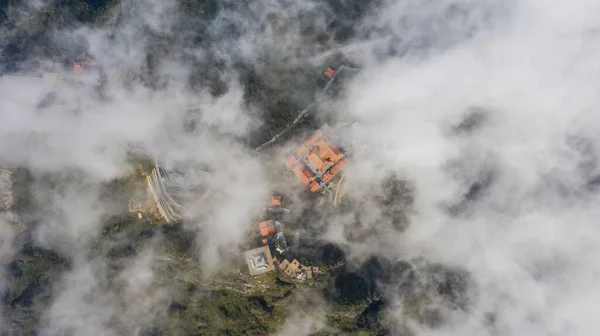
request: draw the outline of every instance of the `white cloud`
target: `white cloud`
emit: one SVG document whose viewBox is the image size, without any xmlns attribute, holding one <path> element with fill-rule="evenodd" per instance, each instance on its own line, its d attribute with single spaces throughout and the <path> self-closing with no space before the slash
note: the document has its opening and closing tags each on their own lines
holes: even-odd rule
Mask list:
<svg viewBox="0 0 600 336">
<path fill-rule="evenodd" d="M 532 0 L 510 3 L 509 10 L 491 11 L 491 21 L 496 22 L 494 15 L 502 16 L 501 25 L 476 24 L 477 33 L 468 39 L 459 38 L 461 29 L 436 31 L 433 37 L 441 48 L 417 57 L 393 58 L 367 66 L 353 85 L 346 106 L 362 123 L 362 130 L 354 135 L 371 151 L 356 159 L 357 171 L 367 175 L 377 171 L 376 163 L 382 162 L 416 184 L 415 209 L 408 231 L 394 239 L 404 246 L 396 250 L 398 257 L 420 257 L 466 268 L 473 277 L 478 294 L 466 317 L 468 323 L 450 324 L 437 331 L 422 331 L 418 334 L 554 334 L 587 335 L 595 332 L 594 318 L 584 312 L 596 310 L 598 298 L 595 283 L 598 277 L 593 257 L 599 240 L 594 220 L 598 211 L 598 195 L 584 188 L 590 177 L 581 175 L 579 154 L 566 144 L 570 137 L 581 134 L 596 148 L 596 129 L 600 126 L 594 112 L 599 107 L 596 95 L 598 84 L 594 77 L 598 70 L 597 25 L 591 16 L 598 4 L 585 0 L 567 4 Z M 489 109 L 489 117 L 479 130 L 470 135 L 452 136 L 447 132 L 453 121 L 456 125 L 469 108 L 478 105 Z M 469 212 L 456 216 L 448 212 L 440 204 L 459 202 L 472 182 L 490 170 L 494 172 L 491 182 L 477 198 L 466 205 Z M 404 1 L 386 8 L 391 18 L 397 5 L 404 8 L 403 16 L 416 19 L 435 15 L 442 5 L 406 7 Z M 479 11 L 468 12 L 470 16 L 457 24 L 467 26 L 479 19 Z M 419 27 L 402 27 L 399 36 L 420 35 Z M 482 328 L 486 312 L 495 314 L 495 327 Z M 383 251 L 377 245 L 370 248 L 371 253 L 390 255 L 390 250 Z M 349 178 L 350 183 L 368 183 L 369 178 Z M 458 171 L 449 171 L 449 162 L 458 163 Z"/>
<path fill-rule="evenodd" d="M 350 133 L 365 149 L 356 155 L 346 177 L 348 194 L 364 202 L 358 217 L 363 240 L 346 239 L 344 232 L 354 215 L 345 214 L 332 221 L 325 238 L 344 245 L 352 262 L 372 254 L 392 260 L 422 258 L 467 270 L 472 278 L 472 299 L 466 314 L 448 312 L 447 323 L 436 329 L 412 325 L 418 334 L 551 334 L 590 335 L 596 332 L 594 314 L 600 300 L 597 288 L 599 268 L 594 259 L 600 245 L 596 221 L 600 198 L 588 182 L 597 177 L 599 88 L 600 30 L 594 16 L 600 5 L 591 0 L 567 2 L 532 0 L 499 2 L 439 1 L 385 1 L 356 26 L 355 39 L 336 43 L 330 35 L 322 45 L 298 36 L 305 18 L 312 18 L 312 27 L 325 28 L 336 11 L 320 3 L 255 2 L 245 11 L 223 11 L 207 29 L 205 45 L 186 53 L 208 68 L 211 55 L 221 56 L 228 74 L 221 73 L 229 91 L 219 97 L 187 90 L 187 75 L 194 68 L 177 57 L 157 61 L 155 73 L 162 90 L 148 89 L 147 76 L 138 73 L 147 67 L 147 39 L 176 34 L 175 25 L 180 18 L 169 1 L 123 2 L 114 14 L 111 32 L 94 26 L 57 34 L 66 41 L 85 35 L 92 55 L 102 71 L 91 70 L 84 83 L 52 85 L 31 79 L 0 77 L 0 157 L 5 164 L 30 166 L 37 176 L 75 171 L 86 178 L 59 191 L 35 190 L 46 206 L 39 208 L 36 242 L 67 254 L 74 265 L 56 288 L 55 300 L 45 316 L 46 334 L 80 333 L 111 334 L 111 323 L 131 334 L 138 332 L 140 324 L 124 320 L 144 321 L 161 313 L 163 293 L 143 300 L 155 277 L 150 256 L 144 255 L 129 261 L 116 280 L 106 278 L 104 261 L 89 257 L 87 242 L 99 233 L 102 217 L 113 209 L 99 201 L 100 184 L 127 172 L 126 144 L 133 143 L 205 164 L 214 171 L 208 185 L 212 193 L 188 207 L 186 229 L 197 233 L 196 243 L 202 266 L 212 271 L 231 254 L 236 254 L 272 185 L 291 190 L 292 186 L 271 173 L 271 165 L 239 142 L 260 123 L 246 105 L 234 65 L 240 60 L 248 61 L 264 72 L 281 64 L 295 65 L 321 62 L 331 48 L 343 50 L 364 61 L 362 73 L 352 81 L 341 112 L 360 121 L 360 127 Z M 411 226 L 404 232 L 394 228 L 387 208 L 373 198 L 390 171 L 412 182 L 415 198 L 408 216 Z M 385 318 L 394 331 L 407 324 L 402 299 L 389 301 Z M 473 107 L 481 107 L 485 116 L 473 131 L 455 134 L 451 131 Z M 299 334 L 323 328 L 323 320 L 299 314 L 287 321 L 284 331 L 306 326 Z M 198 120 L 205 126 L 195 134 L 182 132 L 187 106 L 198 107 Z M 41 110 L 37 104 L 51 89 L 56 91 L 55 103 Z M 474 182 L 483 185 L 478 195 L 466 197 Z M 230 23 L 238 29 L 239 37 L 223 33 Z M 96 80 L 104 80 L 102 96 L 96 92 Z M 7 231 L 0 236 L 12 242 L 12 233 Z M 118 288 L 110 288 L 110 281 L 120 282 Z M 299 195 L 289 196 L 299 204 Z M 13 249 L 0 245 L 10 255 Z"/>
</svg>

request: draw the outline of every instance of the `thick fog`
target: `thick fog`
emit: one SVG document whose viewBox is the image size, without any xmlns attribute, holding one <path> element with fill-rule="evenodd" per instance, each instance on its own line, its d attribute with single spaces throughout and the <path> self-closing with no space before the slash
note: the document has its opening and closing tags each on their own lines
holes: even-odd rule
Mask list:
<svg viewBox="0 0 600 336">
<path fill-rule="evenodd" d="M 355 136 L 364 149 L 348 179 L 359 186 L 379 177 L 382 169 L 396 171 L 414 183 L 415 199 L 408 230 L 394 236 L 387 234 L 358 245 L 361 252 L 388 255 L 392 258 L 421 257 L 466 269 L 472 277 L 474 289 L 469 308 L 458 316 L 452 316 L 449 324 L 437 330 L 420 329 L 419 334 L 457 334 L 523 335 L 527 334 L 592 335 L 597 329 L 592 312 L 597 309 L 598 265 L 593 259 L 600 242 L 598 236 L 597 149 L 598 70 L 597 23 L 594 17 L 599 5 L 591 0 L 565 4 L 543 1 L 520 1 L 499 6 L 459 2 L 458 7 L 464 6 L 464 16 L 435 31 L 433 36 L 422 36 L 421 25 L 399 27 L 398 35 L 421 38 L 433 40 L 429 46 L 414 52 L 408 49 L 405 57 L 377 59 L 355 81 L 343 106 L 362 123 Z M 403 18 L 425 20 L 428 27 L 435 27 L 443 1 L 433 1 L 426 4 L 396 4 L 375 17 L 395 28 L 393 21 Z M 373 220 L 369 225 L 382 226 L 383 220 Z M 482 22 L 482 5 L 488 13 Z M 391 15 L 393 8 L 405 9 Z"/>
</svg>

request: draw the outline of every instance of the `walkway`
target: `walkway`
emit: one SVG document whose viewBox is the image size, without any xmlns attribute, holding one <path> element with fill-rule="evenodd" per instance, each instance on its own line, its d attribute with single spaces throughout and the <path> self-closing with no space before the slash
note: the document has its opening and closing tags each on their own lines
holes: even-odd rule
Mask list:
<svg viewBox="0 0 600 336">
<path fill-rule="evenodd" d="M 294 128 L 309 114 L 310 110 L 317 106 L 320 102 L 326 98 L 326 94 L 329 89 L 335 81 L 339 74 L 345 71 L 357 71 L 361 69 L 357 68 L 354 68 L 343 65 L 341 65 L 333 75 L 326 85 L 321 91 L 318 95 L 316 100 L 300 112 L 293 122 L 280 132 L 276 135 L 270 140 L 257 147 L 255 150 L 258 152 L 274 143 L 282 136 Z"/>
</svg>

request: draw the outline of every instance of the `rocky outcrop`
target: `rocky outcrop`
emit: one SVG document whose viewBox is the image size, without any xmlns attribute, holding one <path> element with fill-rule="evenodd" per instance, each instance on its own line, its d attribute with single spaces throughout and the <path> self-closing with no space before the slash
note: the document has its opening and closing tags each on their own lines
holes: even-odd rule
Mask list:
<svg viewBox="0 0 600 336">
<path fill-rule="evenodd" d="M 12 172 L 8 169 L 4 168 L 0 168 L 0 218 L 4 219 L 11 223 L 15 229 L 16 233 L 24 232 L 28 228 L 21 222 L 20 222 L 16 214 L 13 213 L 12 208 L 13 204 L 12 181 Z"/>
</svg>

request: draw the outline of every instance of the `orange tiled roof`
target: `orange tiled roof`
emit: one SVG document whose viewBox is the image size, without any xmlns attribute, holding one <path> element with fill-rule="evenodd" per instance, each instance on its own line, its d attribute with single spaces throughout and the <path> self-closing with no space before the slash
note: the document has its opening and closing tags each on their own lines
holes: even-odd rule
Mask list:
<svg viewBox="0 0 600 336">
<path fill-rule="evenodd" d="M 338 162 L 325 173 L 322 177 L 322 182 L 327 183 L 334 175 L 338 173 L 341 168 L 346 165 L 347 161 L 345 158 L 341 158 Z"/>
<path fill-rule="evenodd" d="M 271 206 L 277 206 L 281 205 L 281 196 L 277 195 L 272 195 L 271 198 Z"/>
<path fill-rule="evenodd" d="M 308 185 L 314 178 L 314 175 L 305 167 L 301 164 L 298 165 L 298 162 L 295 167 L 292 170 L 300 180 L 304 183 Z"/>
<path fill-rule="evenodd" d="M 75 73 L 79 74 L 83 73 L 83 66 L 86 64 L 83 62 L 74 62 L 73 71 Z"/>
<path fill-rule="evenodd" d="M 319 156 L 313 151 L 311 151 L 308 155 L 307 157 L 310 162 L 318 169 L 316 170 L 321 170 L 321 169 L 323 162 Z"/>
<path fill-rule="evenodd" d="M 260 223 L 259 224 L 259 229 L 262 237 L 270 237 L 275 235 L 276 233 L 274 225 L 272 220 L 268 220 Z"/>
<path fill-rule="evenodd" d="M 315 180 L 317 175 L 321 176 L 321 180 L 326 183 L 346 164 L 345 155 L 327 138 L 323 132 L 319 130 L 294 152 L 295 156 L 288 159 L 286 166 L 295 173 L 296 176 L 313 192 L 321 188 L 319 183 Z M 302 158 L 306 159 L 308 166 L 302 161 Z"/>
<path fill-rule="evenodd" d="M 310 184 L 309 187 L 311 192 L 315 192 L 317 191 L 321 188 L 320 184 L 313 180 Z"/>
<path fill-rule="evenodd" d="M 329 77 L 327 78 L 332 78 L 335 73 L 335 69 L 334 71 L 331 67 L 328 67 L 326 71 L 324 72 L 325 76 Z"/>
<path fill-rule="evenodd" d="M 313 149 L 308 152 L 307 158 L 312 165 L 316 168 L 318 172 L 322 172 L 330 166 L 345 156 L 336 149 L 333 145 L 328 144 L 325 140 L 321 140 L 315 145 Z"/>
</svg>

